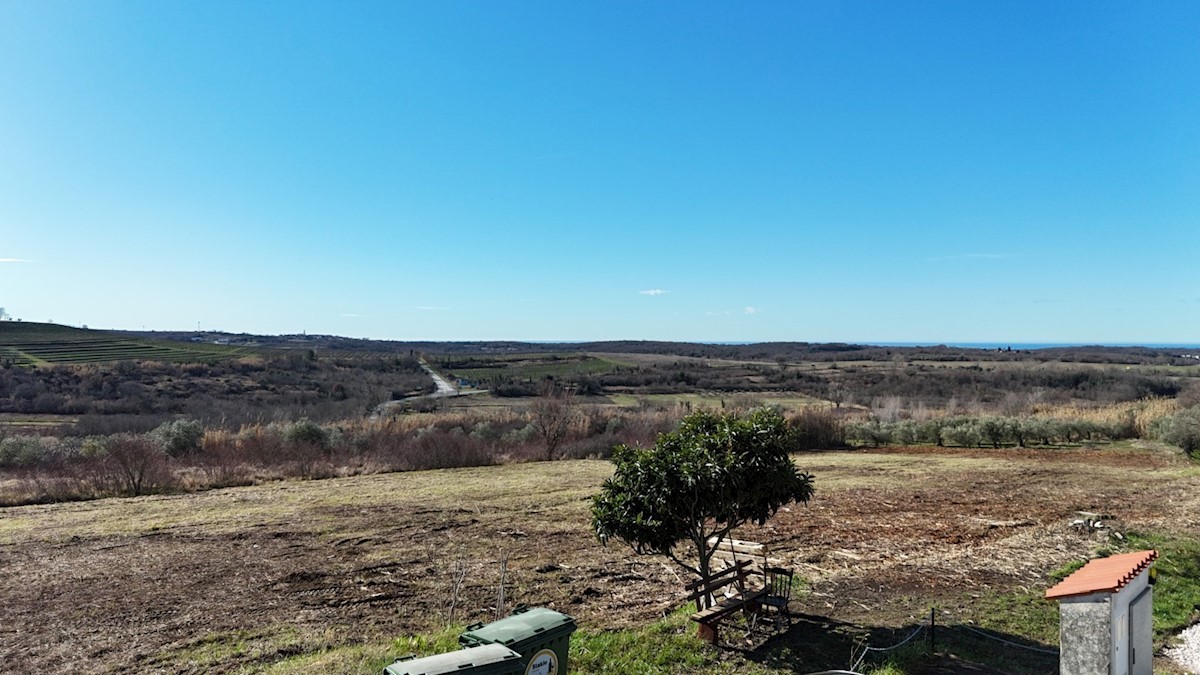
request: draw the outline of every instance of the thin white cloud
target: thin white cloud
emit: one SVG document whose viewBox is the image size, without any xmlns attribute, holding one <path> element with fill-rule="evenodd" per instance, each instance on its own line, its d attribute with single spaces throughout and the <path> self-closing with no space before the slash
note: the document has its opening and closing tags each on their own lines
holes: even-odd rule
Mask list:
<svg viewBox="0 0 1200 675">
<path fill-rule="evenodd" d="M 744 308 L 744 314 L 750 315 L 759 313 L 761 310 L 758 308 L 752 306 L 748 306 Z"/>
<path fill-rule="evenodd" d="M 1009 259 L 1019 257 L 1018 255 L 1010 254 L 980 253 L 972 253 L 968 254 L 963 254 L 935 257 L 927 258 L 926 262 L 932 262 L 954 260 L 969 260 L 973 259 L 984 260 L 990 260 Z"/>
<path fill-rule="evenodd" d="M 658 296 L 663 295 L 669 293 L 669 291 L 662 289 L 657 288 L 651 289 L 638 291 L 639 294 L 650 296 Z"/>
<path fill-rule="evenodd" d="M 30 263 L 34 261 L 28 259 L 14 258 L 0 258 L 0 263 Z"/>
</svg>

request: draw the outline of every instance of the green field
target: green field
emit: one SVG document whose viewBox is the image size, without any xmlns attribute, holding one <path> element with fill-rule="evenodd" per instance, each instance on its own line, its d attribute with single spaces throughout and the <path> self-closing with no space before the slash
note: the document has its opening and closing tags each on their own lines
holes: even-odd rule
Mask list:
<svg viewBox="0 0 1200 675">
<path fill-rule="evenodd" d="M 261 355 L 264 349 L 211 344 L 177 342 L 130 337 L 111 332 L 73 328 L 61 325 L 10 321 L 0 323 L 0 363 L 10 363 L 20 366 L 63 364 L 86 364 L 133 360 L 172 362 L 204 362 L 237 357 Z"/>
<path fill-rule="evenodd" d="M 572 354 L 517 354 L 500 356 L 445 357 L 431 361 L 431 365 L 444 374 L 458 378 L 485 383 L 499 379 L 538 380 L 549 377 L 564 378 L 601 374 L 611 372 L 620 367 L 629 365 L 607 357 L 603 358 L 587 354 L 576 353 Z"/>
</svg>

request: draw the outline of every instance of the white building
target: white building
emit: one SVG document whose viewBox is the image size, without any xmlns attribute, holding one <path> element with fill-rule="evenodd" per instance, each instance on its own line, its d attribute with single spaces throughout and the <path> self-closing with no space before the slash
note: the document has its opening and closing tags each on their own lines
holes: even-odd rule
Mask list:
<svg viewBox="0 0 1200 675">
<path fill-rule="evenodd" d="M 1093 560 L 1047 591 L 1045 597 L 1060 601 L 1060 675 L 1153 675 L 1151 562 L 1159 555 L 1150 549 Z"/>
</svg>

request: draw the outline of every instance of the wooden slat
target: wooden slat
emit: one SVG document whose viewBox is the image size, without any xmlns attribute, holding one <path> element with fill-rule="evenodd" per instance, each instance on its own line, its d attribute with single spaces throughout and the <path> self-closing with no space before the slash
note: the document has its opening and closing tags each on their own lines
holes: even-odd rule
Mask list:
<svg viewBox="0 0 1200 675">
<path fill-rule="evenodd" d="M 738 575 L 744 574 L 746 569 L 751 565 L 751 561 L 747 560 L 743 560 L 728 568 L 715 573 L 706 578 L 702 578 L 689 583 L 684 587 L 688 591 L 693 591 L 702 587 L 723 586 L 735 580 Z"/>
<path fill-rule="evenodd" d="M 742 540 L 732 539 L 723 539 L 717 551 L 729 551 L 738 554 L 754 555 L 765 554 L 765 545 L 760 543 Z M 715 538 L 711 538 L 707 541 L 710 546 L 715 544 Z"/>
<path fill-rule="evenodd" d="M 715 621 L 742 608 L 747 604 L 765 595 L 765 589 L 758 590 L 724 598 L 710 607 L 701 610 L 691 615 L 691 620 L 703 623 Z"/>
</svg>

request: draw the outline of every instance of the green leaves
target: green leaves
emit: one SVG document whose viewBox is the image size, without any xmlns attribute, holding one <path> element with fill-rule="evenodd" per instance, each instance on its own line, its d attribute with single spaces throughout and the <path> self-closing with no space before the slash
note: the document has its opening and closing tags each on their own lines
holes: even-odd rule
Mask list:
<svg viewBox="0 0 1200 675">
<path fill-rule="evenodd" d="M 796 442 L 779 412 L 763 407 L 744 416 L 700 411 L 685 417 L 675 431 L 661 436 L 652 449 L 618 447 L 612 456 L 617 470 L 593 499 L 593 528 L 598 539 L 605 543 L 614 538 L 627 542 L 639 553 L 657 553 L 674 557 L 674 548 L 688 540 L 699 549 L 702 568 L 707 567 L 707 538 L 710 533 L 727 531 L 748 522 L 763 523 L 789 502 L 807 502 L 813 494 L 813 477 L 796 469 L 789 455 Z"/>
</svg>

